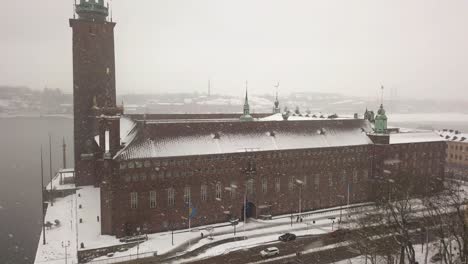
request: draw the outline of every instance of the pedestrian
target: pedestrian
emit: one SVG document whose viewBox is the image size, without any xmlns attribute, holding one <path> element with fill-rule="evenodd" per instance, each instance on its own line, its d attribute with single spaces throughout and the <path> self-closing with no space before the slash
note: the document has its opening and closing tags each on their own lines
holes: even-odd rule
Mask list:
<svg viewBox="0 0 468 264">
<path fill-rule="evenodd" d="M 201 237 L 203 240 L 204 236 L 203 232 L 201 232 L 201 233 Z"/>
</svg>

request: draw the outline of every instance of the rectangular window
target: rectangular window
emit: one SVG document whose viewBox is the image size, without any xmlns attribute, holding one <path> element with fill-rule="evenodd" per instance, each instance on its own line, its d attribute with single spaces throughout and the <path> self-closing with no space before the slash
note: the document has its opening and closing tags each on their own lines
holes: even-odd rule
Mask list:
<svg viewBox="0 0 468 264">
<path fill-rule="evenodd" d="M 131 192 L 130 195 L 130 204 L 132 209 L 136 209 L 138 206 L 138 193 L 136 192 Z"/>
<path fill-rule="evenodd" d="M 262 191 L 263 193 L 267 193 L 267 180 L 266 178 L 262 178 Z"/>
<path fill-rule="evenodd" d="M 237 186 L 236 182 L 231 182 L 230 191 L 230 193 L 231 199 L 235 199 L 236 197 L 236 192 Z"/>
<path fill-rule="evenodd" d="M 319 174 L 315 175 L 314 180 L 315 189 L 316 188 L 320 187 L 319 186 L 320 179 L 320 175 Z"/>
<path fill-rule="evenodd" d="M 288 187 L 289 191 L 292 191 L 294 187 L 294 178 L 292 177 L 289 178 Z"/>
<path fill-rule="evenodd" d="M 247 182 L 247 192 L 250 196 L 251 195 L 253 194 L 254 186 L 253 187 L 254 183 L 253 179 L 249 179 Z"/>
<path fill-rule="evenodd" d="M 275 190 L 276 192 L 280 192 L 280 179 L 281 178 L 277 177 L 275 179 Z"/>
<path fill-rule="evenodd" d="M 184 201 L 186 204 L 190 204 L 191 198 L 191 194 L 190 196 L 191 192 L 190 187 L 185 187 L 184 190 Z"/>
<path fill-rule="evenodd" d="M 358 174 L 356 170 L 354 170 L 353 173 L 353 183 L 357 183 L 358 181 Z"/>
<path fill-rule="evenodd" d="M 207 185 L 201 185 L 201 199 L 203 202 L 207 201 Z"/>
<path fill-rule="evenodd" d="M 156 208 L 156 191 L 150 191 L 149 195 L 150 194 L 149 200 L 150 198 L 150 208 Z"/>
<path fill-rule="evenodd" d="M 168 197 L 168 204 L 169 206 L 173 206 L 175 203 L 175 192 L 174 188 L 169 188 L 167 189 Z"/>
<path fill-rule="evenodd" d="M 216 199 L 219 200 L 222 198 L 222 189 L 221 184 L 219 181 L 216 185 Z"/>
</svg>

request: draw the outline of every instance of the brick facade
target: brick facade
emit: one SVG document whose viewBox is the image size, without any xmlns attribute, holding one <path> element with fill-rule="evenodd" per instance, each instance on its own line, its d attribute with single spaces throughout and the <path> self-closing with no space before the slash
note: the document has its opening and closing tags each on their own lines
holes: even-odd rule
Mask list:
<svg viewBox="0 0 468 264">
<path fill-rule="evenodd" d="M 250 176 L 253 180 L 253 191 L 246 196 L 251 208 L 251 218 L 264 214 L 276 215 L 299 212 L 299 188 L 301 188 L 302 201 L 301 206 L 303 211 L 335 206 L 347 203 L 349 186 L 349 202 L 354 203 L 372 200 L 373 190 L 372 186 L 381 186 L 381 174 L 388 178 L 397 177 L 404 172 L 409 172 L 427 179 L 427 185 L 435 179 L 443 177 L 445 142 L 427 143 L 383 145 L 370 145 L 343 147 L 276 151 L 235 153 L 231 154 L 142 159 L 114 162 L 115 169 L 111 188 L 101 188 L 103 198 L 111 196 L 112 204 L 103 204 L 103 229 L 105 233 L 120 236 L 131 234 L 139 227 L 148 232 L 157 232 L 188 227 L 188 207 L 184 198 L 184 188 L 190 188 L 190 201 L 197 210 L 197 214 L 191 221 L 192 226 L 223 222 L 231 218 L 242 218 L 248 167 L 251 161 L 255 164 L 256 171 Z M 130 192 L 138 193 L 138 208 L 131 208 Z M 156 191 L 156 208 L 150 208 L 150 191 Z M 175 190 L 174 205 L 168 202 L 168 191 L 171 187 Z M 202 196 L 202 185 L 207 187 L 206 201 Z M 220 199 L 217 199 L 217 188 L 221 188 Z M 105 221 L 106 215 L 110 216 L 113 221 Z M 427 188 L 424 182 L 421 186 L 423 191 Z M 303 185 L 297 184 L 296 179 L 302 181 Z"/>
</svg>

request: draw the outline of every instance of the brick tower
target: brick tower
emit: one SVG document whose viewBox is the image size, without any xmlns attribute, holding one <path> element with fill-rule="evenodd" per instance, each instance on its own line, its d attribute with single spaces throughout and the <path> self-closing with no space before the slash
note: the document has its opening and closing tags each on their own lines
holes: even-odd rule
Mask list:
<svg viewBox="0 0 468 264">
<path fill-rule="evenodd" d="M 81 0 L 76 6 L 77 18 L 70 19 L 70 26 L 73 32 L 73 92 L 74 114 L 74 151 L 76 178 L 77 185 L 99 185 L 100 169 L 103 160 L 111 158 L 120 147 L 119 123 L 122 112 L 122 107 L 117 107 L 116 102 L 115 73 L 114 38 L 114 29 L 115 23 L 107 21 L 109 7 L 104 4 L 104 0 Z"/>
</svg>

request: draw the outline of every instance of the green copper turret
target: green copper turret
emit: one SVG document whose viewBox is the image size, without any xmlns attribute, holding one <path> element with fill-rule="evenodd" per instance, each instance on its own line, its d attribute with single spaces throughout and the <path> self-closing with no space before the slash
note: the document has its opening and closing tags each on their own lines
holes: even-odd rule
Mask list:
<svg viewBox="0 0 468 264">
<path fill-rule="evenodd" d="M 383 105 L 382 103 L 379 109 L 375 118 L 375 125 L 374 129 L 376 133 L 378 133 L 383 134 L 387 132 L 387 118 L 386 113 L 383 107 Z"/>
<path fill-rule="evenodd" d="M 87 19 L 95 21 L 104 21 L 107 17 L 109 14 L 109 7 L 104 4 L 104 0 L 80 0 L 80 3 L 76 5 L 76 12 L 79 16 L 80 19 Z"/>
</svg>

